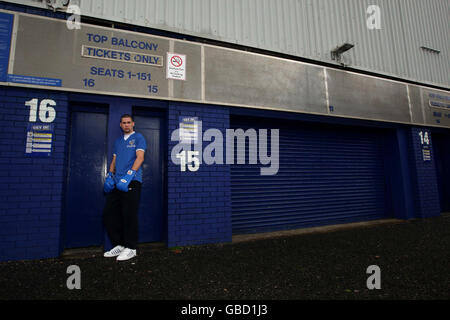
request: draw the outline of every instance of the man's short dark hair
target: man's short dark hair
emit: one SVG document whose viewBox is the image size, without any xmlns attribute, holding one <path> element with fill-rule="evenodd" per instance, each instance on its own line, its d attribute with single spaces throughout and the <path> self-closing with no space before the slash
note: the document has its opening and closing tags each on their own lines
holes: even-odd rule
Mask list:
<svg viewBox="0 0 450 320">
<path fill-rule="evenodd" d="M 122 119 L 125 118 L 131 118 L 132 122 L 134 122 L 134 120 L 132 116 L 128 114 L 123 114 L 120 119 L 120 122 L 122 122 Z"/>
</svg>

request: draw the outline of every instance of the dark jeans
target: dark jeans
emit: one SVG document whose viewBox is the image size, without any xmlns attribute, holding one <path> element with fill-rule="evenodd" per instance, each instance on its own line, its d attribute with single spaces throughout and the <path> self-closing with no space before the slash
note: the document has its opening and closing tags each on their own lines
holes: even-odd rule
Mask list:
<svg viewBox="0 0 450 320">
<path fill-rule="evenodd" d="M 136 249 L 138 238 L 138 213 L 141 190 L 141 182 L 134 180 L 129 184 L 129 192 L 123 192 L 116 189 L 106 195 L 106 201 L 103 213 L 103 222 L 113 247 L 119 245 L 132 249 Z"/>
</svg>

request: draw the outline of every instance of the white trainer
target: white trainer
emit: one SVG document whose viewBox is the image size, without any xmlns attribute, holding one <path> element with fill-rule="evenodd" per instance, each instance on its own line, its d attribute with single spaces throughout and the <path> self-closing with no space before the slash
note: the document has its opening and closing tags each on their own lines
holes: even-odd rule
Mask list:
<svg viewBox="0 0 450 320">
<path fill-rule="evenodd" d="M 122 253 L 125 248 L 125 247 L 119 245 L 115 247 L 111 249 L 111 250 L 104 253 L 104 257 L 114 257 L 118 256 Z"/>
<path fill-rule="evenodd" d="M 117 258 L 116 260 L 119 261 L 123 261 L 128 260 L 136 256 L 136 250 L 134 249 L 125 248 L 120 254 Z"/>
</svg>

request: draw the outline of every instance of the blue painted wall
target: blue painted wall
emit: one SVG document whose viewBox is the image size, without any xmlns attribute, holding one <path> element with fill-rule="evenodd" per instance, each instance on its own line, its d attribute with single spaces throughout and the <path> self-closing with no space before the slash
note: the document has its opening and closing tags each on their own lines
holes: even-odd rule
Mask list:
<svg viewBox="0 0 450 320">
<path fill-rule="evenodd" d="M 69 101 L 88 101 L 106 103 L 110 106 L 108 137 L 109 148 L 121 132 L 117 126 L 120 114 L 130 112 L 136 101 L 109 97 L 0 86 L 0 200 L 2 204 L 0 211 L 0 261 L 57 257 L 62 251 L 61 221 L 63 216 L 64 192 L 67 160 L 68 112 Z M 178 128 L 180 116 L 195 116 L 202 120 L 203 132 L 209 128 L 217 128 L 225 135 L 225 129 L 229 128 L 230 112 L 250 115 L 255 112 L 281 118 L 344 124 L 350 125 L 355 124 L 388 128 L 393 131 L 387 138 L 387 148 L 391 155 L 386 158 L 390 165 L 392 205 L 395 217 L 403 219 L 424 218 L 439 215 L 439 200 L 434 161 L 423 162 L 422 150 L 417 139 L 418 130 L 427 129 L 369 121 L 326 117 L 278 112 L 251 111 L 247 109 L 173 102 L 163 102 L 144 100 L 139 106 L 151 105 L 167 109 L 168 117 L 167 130 L 168 146 L 167 163 L 167 243 L 168 247 L 231 241 L 231 213 L 230 168 L 226 165 L 202 165 L 197 172 L 181 172 L 179 167 L 171 162 L 171 151 L 177 142 L 170 140 L 172 131 Z M 57 113 L 52 157 L 47 158 L 29 158 L 24 155 L 29 109 L 24 103 L 34 98 L 55 100 Z M 0 2 L 0 8 L 63 19 L 65 14 Z"/>
<path fill-rule="evenodd" d="M 440 203 L 438 186 L 436 168 L 434 159 L 433 144 L 430 130 L 422 127 L 411 127 L 409 132 L 410 136 L 410 146 L 409 150 L 410 154 L 410 159 L 412 164 L 411 168 L 413 180 L 412 189 L 412 195 L 414 202 L 415 218 L 424 218 L 438 216 L 440 215 Z M 423 146 L 418 132 L 422 132 L 423 135 L 427 134 L 429 141 L 429 149 L 432 157 L 430 161 L 424 161 L 422 150 Z"/>
<path fill-rule="evenodd" d="M 439 193 L 435 163 L 434 159 L 433 144 L 431 137 L 430 129 L 423 127 L 400 126 L 389 138 L 386 151 L 387 152 L 386 163 L 389 169 L 390 191 L 392 207 L 395 218 L 404 219 L 424 218 L 438 216 L 440 215 Z M 429 141 L 429 148 L 432 159 L 429 161 L 424 161 L 422 150 L 423 146 L 418 132 L 428 133 Z"/>
<path fill-rule="evenodd" d="M 64 189 L 67 113 L 67 96 L 63 93 L 47 91 L 0 87 L 0 188 L 2 205 L 0 209 L 0 260 L 30 259 L 56 257 L 60 252 L 60 237 L 61 217 Z M 56 103 L 55 133 L 53 143 L 52 155 L 47 158 L 33 158 L 25 155 L 26 134 L 29 117 L 29 107 L 24 103 L 34 98 L 43 99 L 53 99 Z"/>
<path fill-rule="evenodd" d="M 179 128 L 179 116 L 186 116 L 198 117 L 202 122 L 202 131 L 212 128 L 219 129 L 225 138 L 225 129 L 229 127 L 229 108 L 217 106 L 208 106 L 171 102 L 168 111 L 168 137 L 169 141 L 168 168 L 168 247 L 231 241 L 231 205 L 230 182 L 230 170 L 229 165 L 211 165 L 201 164 L 199 170 L 194 172 L 188 171 L 182 172 L 180 168 L 171 161 L 171 150 L 179 142 L 171 140 L 171 132 Z M 206 146 L 204 142 L 203 148 Z"/>
<path fill-rule="evenodd" d="M 230 108 L 221 106 L 129 99 L 124 98 L 120 101 L 113 97 L 64 93 L 52 91 L 9 87 L 0 87 L 0 185 L 2 206 L 0 210 L 0 260 L 34 259 L 56 257 L 62 253 L 62 240 L 61 222 L 63 217 L 64 193 L 66 178 L 68 119 L 69 101 L 81 101 L 102 102 L 110 106 L 110 131 L 108 142 L 113 141 L 120 132 L 117 126 L 119 114 L 131 111 L 132 106 L 150 107 L 155 106 L 167 111 L 167 194 L 167 245 L 170 247 L 231 241 L 231 210 L 230 167 L 225 164 L 208 165 L 203 162 L 197 172 L 183 171 L 171 159 L 171 150 L 179 142 L 170 140 L 172 132 L 179 127 L 180 116 L 198 117 L 202 122 L 203 133 L 210 128 L 219 129 L 225 138 L 225 130 L 230 127 Z M 426 128 L 402 126 L 396 129 L 390 128 L 391 134 L 386 136 L 390 167 L 392 204 L 395 217 L 403 219 L 432 217 L 439 215 L 439 199 L 436 175 L 435 161 L 423 161 L 422 150 L 417 131 L 430 131 Z M 26 130 L 29 118 L 29 107 L 24 103 L 34 98 L 56 100 L 55 133 L 52 156 L 47 158 L 32 158 L 25 156 Z M 433 157 L 432 142 L 430 133 L 431 151 Z M 202 142 L 204 148 L 210 142 Z"/>
</svg>

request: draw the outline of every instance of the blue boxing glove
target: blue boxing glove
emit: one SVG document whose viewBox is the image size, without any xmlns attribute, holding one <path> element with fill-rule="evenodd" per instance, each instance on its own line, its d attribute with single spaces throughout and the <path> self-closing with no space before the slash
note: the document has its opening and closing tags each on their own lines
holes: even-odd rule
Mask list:
<svg viewBox="0 0 450 320">
<path fill-rule="evenodd" d="M 128 190 L 128 186 L 132 180 L 135 176 L 136 175 L 136 171 L 132 170 L 128 170 L 127 174 L 120 179 L 116 186 L 118 190 L 125 192 L 129 191 Z"/>
<path fill-rule="evenodd" d="M 109 172 L 106 177 L 104 185 L 104 189 L 105 193 L 110 193 L 115 187 L 115 183 L 113 174 L 110 172 Z"/>
</svg>

